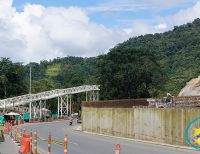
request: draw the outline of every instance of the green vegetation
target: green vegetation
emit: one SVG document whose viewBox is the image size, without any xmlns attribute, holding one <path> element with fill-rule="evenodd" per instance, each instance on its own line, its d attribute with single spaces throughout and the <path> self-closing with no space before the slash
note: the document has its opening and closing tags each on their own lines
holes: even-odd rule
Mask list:
<svg viewBox="0 0 200 154">
<path fill-rule="evenodd" d="M 24 73 L 23 66 L 19 63 L 14 63 L 14 64 L 7 58 L 1 58 L 0 63 L 0 98 L 6 98 L 14 96 L 23 94 L 26 92 L 24 77 Z"/>
<path fill-rule="evenodd" d="M 48 61 L 44 60 L 39 63 L 31 63 L 32 69 L 32 92 L 34 93 L 59 88 L 65 88 L 87 84 L 101 84 L 101 99 L 122 99 L 131 98 L 152 97 L 165 95 L 167 91 L 176 96 L 183 87 L 184 87 L 186 82 L 200 74 L 200 19 L 196 19 L 193 23 L 189 23 L 175 28 L 171 31 L 159 34 L 150 34 L 132 38 L 114 47 L 108 54 L 90 58 L 72 57 L 58 58 Z M 14 63 L 6 58 L 1 58 L 0 63 L 0 97 L 1 99 L 23 94 L 27 94 L 29 90 L 29 68 L 30 64 L 26 65 L 22 65 L 21 63 Z M 79 103 L 84 96 L 80 94 L 80 95 L 72 100 Z M 52 103 L 50 107 L 56 110 L 56 104 Z M 77 110 L 80 108 L 80 103 L 76 106 Z M 49 100 L 53 102 L 57 100 Z"/>
<path fill-rule="evenodd" d="M 58 76 L 58 75 L 60 72 L 61 68 L 61 64 L 56 64 L 48 66 L 47 70 L 46 71 L 46 75 L 52 77 Z"/>
<path fill-rule="evenodd" d="M 144 50 L 139 50 L 127 48 L 122 48 L 118 47 L 112 49 L 108 54 L 99 58 L 99 80 L 102 90 L 101 95 L 103 99 L 112 99 L 135 98 L 147 98 L 158 95 L 162 89 L 162 85 L 164 80 L 164 75 L 161 69 L 156 60 L 154 53 Z"/>
<path fill-rule="evenodd" d="M 147 50 L 155 52 L 156 58 L 160 66 L 166 75 L 166 83 L 162 86 L 164 86 L 165 91 L 169 91 L 175 95 L 177 95 L 184 86 L 186 82 L 192 78 L 197 77 L 200 73 L 200 67 L 199 63 L 200 55 L 200 19 L 196 19 L 193 23 L 189 23 L 181 26 L 180 27 L 176 27 L 171 31 L 160 34 L 149 35 L 140 36 L 135 38 L 131 38 L 127 41 L 119 45 L 124 48 L 131 48 L 143 50 Z"/>
</svg>

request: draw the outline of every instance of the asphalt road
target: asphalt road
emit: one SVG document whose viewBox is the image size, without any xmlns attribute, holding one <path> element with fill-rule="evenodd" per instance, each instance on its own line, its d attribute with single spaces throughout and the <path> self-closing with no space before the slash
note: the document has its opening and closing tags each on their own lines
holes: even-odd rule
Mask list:
<svg viewBox="0 0 200 154">
<path fill-rule="evenodd" d="M 52 139 L 56 140 L 62 143 L 64 139 L 64 135 L 67 134 L 68 138 L 69 145 L 68 146 L 68 153 L 71 154 L 115 154 L 114 149 L 115 144 L 121 144 L 122 149 L 120 154 L 195 154 L 200 153 L 200 152 L 193 150 L 187 150 L 170 147 L 144 143 L 134 141 L 130 141 L 125 139 L 121 139 L 101 136 L 97 135 L 93 135 L 77 131 L 72 130 L 72 126 L 69 126 L 68 121 L 61 121 L 63 122 L 58 122 L 34 124 L 30 126 L 26 126 L 28 131 L 35 129 L 37 129 L 38 136 L 42 138 L 47 139 L 48 135 L 49 130 L 50 131 L 52 135 Z M 61 145 L 57 144 L 52 144 L 52 154 L 62 154 L 64 153 L 64 149 Z M 42 154 L 47 153 L 47 142 L 42 141 L 38 139 L 38 144 L 39 152 Z"/>
<path fill-rule="evenodd" d="M 4 137 L 5 137 L 5 141 L 4 142 L 0 142 L 0 154 L 18 154 L 19 146 L 18 148 L 17 144 L 16 144 L 9 138 L 11 137 L 5 134 Z"/>
</svg>

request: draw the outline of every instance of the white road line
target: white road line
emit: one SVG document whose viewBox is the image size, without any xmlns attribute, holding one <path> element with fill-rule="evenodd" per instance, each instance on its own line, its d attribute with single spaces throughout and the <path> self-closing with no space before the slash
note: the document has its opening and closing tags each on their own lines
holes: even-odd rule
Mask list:
<svg viewBox="0 0 200 154">
<path fill-rule="evenodd" d="M 72 142 L 69 141 L 70 144 L 74 144 L 74 145 L 78 146 L 78 143 Z"/>
</svg>

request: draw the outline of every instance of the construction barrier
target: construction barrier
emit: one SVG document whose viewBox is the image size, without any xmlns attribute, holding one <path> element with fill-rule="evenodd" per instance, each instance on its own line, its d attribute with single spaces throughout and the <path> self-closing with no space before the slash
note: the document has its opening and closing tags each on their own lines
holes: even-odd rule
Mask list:
<svg viewBox="0 0 200 154">
<path fill-rule="evenodd" d="M 48 154 L 51 154 L 51 144 L 53 143 L 62 147 L 64 146 L 64 154 L 68 154 L 68 149 L 67 151 L 68 146 L 68 142 L 67 137 L 65 134 L 64 141 L 65 142 L 60 142 L 52 139 L 51 137 L 51 133 L 49 131 L 48 139 L 42 139 L 42 138 L 37 136 L 37 132 L 38 131 L 34 130 L 34 135 L 32 138 L 32 132 L 31 130 L 29 134 L 27 133 L 22 133 L 22 136 L 20 138 L 20 148 L 19 152 L 23 154 L 27 154 L 31 153 L 32 154 L 31 152 L 33 151 L 33 154 L 37 154 L 39 153 L 37 147 L 37 139 L 41 139 L 40 140 L 48 143 Z M 17 133 L 14 133 L 14 136 L 19 133 L 15 132 Z M 33 150 L 32 147 L 32 140 L 33 142 Z M 17 130 L 17 128 L 14 129 Z"/>
<path fill-rule="evenodd" d="M 53 120 L 56 121 L 64 120 L 68 120 L 70 119 L 66 116 L 62 116 L 58 117 L 53 117 Z"/>
<path fill-rule="evenodd" d="M 23 132 L 22 127 L 21 129 L 17 129 L 21 131 L 20 132 L 18 135 L 18 140 L 19 146 L 21 144 L 20 141 L 23 135 Z"/>
<path fill-rule="evenodd" d="M 115 154 L 120 154 L 121 147 L 120 144 L 116 144 L 115 147 Z"/>
<path fill-rule="evenodd" d="M 67 137 L 65 134 L 64 142 L 60 142 L 52 139 L 51 137 L 51 133 L 49 131 L 49 134 L 48 139 L 41 139 L 41 138 L 37 136 L 37 133 L 35 129 L 34 132 L 34 136 L 32 136 L 32 130 L 30 133 L 26 133 L 26 130 L 18 127 L 19 126 L 13 126 L 9 123 L 8 122 L 4 124 L 3 130 L 0 131 L 0 141 L 4 141 L 4 137 L 3 132 L 9 134 L 12 139 L 20 146 L 19 151 L 22 154 L 30 154 L 33 150 L 33 154 L 38 154 L 37 147 L 37 138 L 38 138 L 43 141 L 48 143 L 48 154 L 51 154 L 51 144 L 53 143 L 62 147 L 64 146 L 64 154 L 68 154 L 68 148 L 67 150 L 68 144 Z M 64 119 L 66 119 L 66 117 L 60 117 L 59 120 Z M 21 119 L 19 122 L 19 124 L 21 124 L 23 123 Z M 15 124 L 17 124 L 17 122 L 15 121 L 12 122 Z M 31 119 L 34 121 L 38 121 L 38 119 L 35 120 Z M 33 149 L 32 146 L 32 141 L 33 143 Z"/>
<path fill-rule="evenodd" d="M 19 119 L 21 120 L 18 120 L 18 124 L 24 124 L 24 120 L 23 119 Z"/>
<path fill-rule="evenodd" d="M 60 142 L 52 139 L 51 134 L 51 132 L 49 132 L 48 137 L 48 139 L 42 139 L 41 137 L 37 136 L 37 132 L 35 128 L 34 133 L 33 137 L 32 135 L 32 131 L 29 132 L 31 133 L 26 133 L 25 129 L 20 129 L 18 127 L 14 127 L 12 130 L 12 136 L 15 141 L 18 141 L 20 138 L 20 145 L 19 152 L 22 154 L 32 154 L 33 151 L 33 154 L 37 154 L 39 153 L 37 147 L 37 139 L 41 139 L 40 140 L 48 143 L 48 154 L 51 154 L 52 151 L 51 146 L 52 143 L 58 145 L 62 147 L 64 147 L 64 154 L 69 154 L 68 151 L 68 139 L 66 134 L 64 137 L 64 142 Z M 121 149 L 121 145 L 120 144 L 116 144 L 115 147 L 115 154 L 120 154 Z M 0 138 L 1 140 L 1 135 L 2 133 L 0 130 Z M 33 149 L 32 146 L 32 140 L 33 142 Z M 19 131 L 19 129 L 20 130 L 20 134 Z"/>
<path fill-rule="evenodd" d="M 38 154 L 37 145 L 37 139 L 41 139 L 40 140 L 48 143 L 48 154 L 51 154 L 52 149 L 51 148 L 51 144 L 55 144 L 59 146 L 64 147 L 64 154 L 68 154 L 68 142 L 67 135 L 65 135 L 64 140 L 64 142 L 60 142 L 55 140 L 51 138 L 51 134 L 49 131 L 48 139 L 43 139 L 37 136 L 37 132 L 38 131 L 34 130 L 34 136 L 32 136 L 32 130 L 30 133 L 26 133 L 26 130 L 15 126 L 11 127 L 13 126 L 9 123 L 5 123 L 3 130 L 4 131 L 0 130 L 0 142 L 3 141 L 4 141 L 4 136 L 3 132 L 8 134 L 10 133 L 11 138 L 18 143 L 19 143 L 20 146 L 19 151 L 22 154 L 32 154 L 32 150 L 33 152 L 33 154 Z M 120 144 L 116 144 L 115 147 L 115 154 L 120 154 L 121 148 Z M 59 120 L 61 119 L 65 119 L 67 117 L 60 117 Z M 33 149 L 32 146 L 32 140 L 33 142 Z M 33 121 L 38 121 L 38 119 L 37 119 Z M 23 121 L 18 122 L 21 124 L 22 122 Z"/>
<path fill-rule="evenodd" d="M 17 128 L 15 127 L 13 131 L 14 133 L 13 134 L 14 140 L 16 143 L 17 139 Z"/>
<path fill-rule="evenodd" d="M 4 126 L 3 131 L 6 135 L 7 134 L 10 132 L 11 128 L 11 124 L 9 123 L 5 123 Z"/>
<path fill-rule="evenodd" d="M 0 142 L 4 142 L 5 140 L 3 130 L 0 130 Z"/>
<path fill-rule="evenodd" d="M 18 120 L 14 120 L 14 125 L 18 125 Z"/>
<path fill-rule="evenodd" d="M 67 135 L 65 135 L 64 142 L 63 146 L 64 144 L 64 154 L 68 154 L 67 146 L 68 142 L 67 139 Z"/>
<path fill-rule="evenodd" d="M 48 142 L 48 154 L 51 154 L 51 133 L 49 131 Z"/>
<path fill-rule="evenodd" d="M 26 133 L 25 127 L 23 130 L 23 133 Z"/>
<path fill-rule="evenodd" d="M 53 117 L 46 119 L 45 120 L 45 121 L 40 118 L 35 118 L 29 119 L 29 123 L 33 123 L 46 122 L 60 121 L 64 120 L 68 120 L 70 119 L 66 116 L 62 116 L 58 117 Z M 20 124 L 23 124 L 24 122 L 24 120 L 22 120 L 22 123 L 20 120 Z"/>
<path fill-rule="evenodd" d="M 51 138 L 51 137 L 50 135 L 48 139 L 44 139 L 38 136 L 37 137 L 38 139 L 44 142 L 45 142 L 49 143 L 48 147 L 50 147 L 50 153 L 51 151 L 51 145 L 52 143 L 61 147 L 64 147 L 64 152 L 67 152 L 68 144 L 67 136 L 65 134 L 64 142 L 57 141 Z M 64 153 L 67 154 L 69 153 Z"/>
<path fill-rule="evenodd" d="M 16 131 L 16 143 L 20 144 L 20 139 L 22 131 L 20 134 L 20 130 L 17 126 Z"/>
<path fill-rule="evenodd" d="M 31 154 L 32 154 L 32 129 L 30 132 L 30 148 Z"/>
<path fill-rule="evenodd" d="M 31 153 L 30 148 L 31 150 L 30 145 L 30 134 L 23 133 L 20 139 L 20 147 L 19 152 L 22 154 L 30 154 Z"/>
<path fill-rule="evenodd" d="M 12 133 L 13 129 L 12 124 L 10 127 L 10 136 L 12 139 L 13 135 Z"/>
<path fill-rule="evenodd" d="M 32 154 L 37 154 L 37 132 L 38 131 L 34 130 L 34 153 Z"/>
<path fill-rule="evenodd" d="M 29 123 L 36 123 L 41 122 L 41 119 L 37 118 L 33 119 L 31 119 L 30 118 Z"/>
</svg>

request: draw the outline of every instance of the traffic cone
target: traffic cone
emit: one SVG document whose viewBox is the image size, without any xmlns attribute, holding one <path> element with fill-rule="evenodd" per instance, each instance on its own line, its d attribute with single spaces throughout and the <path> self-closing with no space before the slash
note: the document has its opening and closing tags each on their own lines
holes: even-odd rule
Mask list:
<svg viewBox="0 0 200 154">
<path fill-rule="evenodd" d="M 116 144 L 115 147 L 115 154 L 120 154 L 121 147 L 120 144 Z"/>
</svg>

